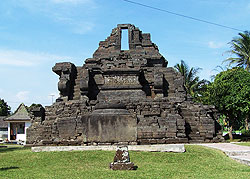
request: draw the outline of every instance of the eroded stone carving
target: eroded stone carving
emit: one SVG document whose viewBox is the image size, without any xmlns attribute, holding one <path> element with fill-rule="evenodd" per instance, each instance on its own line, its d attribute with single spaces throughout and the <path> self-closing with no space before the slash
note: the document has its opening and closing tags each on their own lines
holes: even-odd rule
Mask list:
<svg viewBox="0 0 250 179">
<path fill-rule="evenodd" d="M 183 77 L 171 67 L 167 67 L 168 62 L 159 52 L 158 47 L 150 40 L 150 34 L 142 33 L 136 26 L 129 24 L 121 24 L 112 30 L 111 34 L 105 41 L 101 41 L 98 48 L 94 53 L 92 58 L 88 58 L 83 66 L 77 67 L 70 62 L 58 63 L 53 67 L 53 71 L 60 76 L 58 86 L 61 95 L 55 104 L 45 107 L 44 120 L 39 120 L 36 115 L 36 121 L 42 121 L 41 123 L 32 124 L 28 130 L 27 143 L 34 145 L 92 145 L 115 144 L 150 144 L 200 142 L 217 142 L 222 140 L 220 129 L 216 121 L 216 112 L 215 107 L 193 103 L 189 98 L 183 86 Z M 122 29 L 128 29 L 129 38 L 129 50 L 121 50 L 121 37 Z"/>
<path fill-rule="evenodd" d="M 58 84 L 58 89 L 60 92 L 60 100 L 64 100 L 66 101 L 72 99 L 73 95 L 73 91 L 74 81 L 76 74 L 76 68 L 74 64 L 65 62 L 63 63 L 57 63 L 52 69 L 56 74 L 60 76 Z"/>
<path fill-rule="evenodd" d="M 134 163 L 130 162 L 129 152 L 128 151 L 128 147 L 126 146 L 118 146 L 116 152 L 114 159 L 114 162 L 110 163 L 110 169 L 115 170 L 133 170 L 137 169 L 137 166 L 134 165 Z"/>
</svg>

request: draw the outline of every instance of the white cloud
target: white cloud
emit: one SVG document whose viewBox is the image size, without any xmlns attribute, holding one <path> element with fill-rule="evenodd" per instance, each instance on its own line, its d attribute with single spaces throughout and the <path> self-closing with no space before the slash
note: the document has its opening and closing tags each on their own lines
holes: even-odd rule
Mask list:
<svg viewBox="0 0 250 179">
<path fill-rule="evenodd" d="M 199 73 L 200 79 L 212 80 L 211 79 L 212 76 L 217 74 L 218 72 L 214 70 L 206 68 L 205 69 L 200 71 L 200 75 Z"/>
<path fill-rule="evenodd" d="M 24 8 L 33 14 L 38 14 L 43 17 L 48 18 L 56 23 L 63 25 L 72 32 L 78 34 L 84 34 L 89 31 L 93 29 L 94 25 L 92 18 L 91 18 L 97 8 L 97 6 L 94 0 L 46 0 L 48 1 L 40 0 L 36 0 L 32 1 L 28 0 L 16 0 L 17 2 L 17 6 Z"/>
<path fill-rule="evenodd" d="M 75 24 L 77 25 L 73 28 L 73 32 L 77 34 L 84 34 L 89 31 L 91 31 L 94 27 L 95 25 L 93 23 L 87 22 L 82 22 L 84 23 Z"/>
<path fill-rule="evenodd" d="M 27 101 L 29 98 L 29 93 L 31 92 L 27 91 L 21 91 L 17 93 L 16 96 L 18 100 L 18 101 L 23 102 Z"/>
<path fill-rule="evenodd" d="M 218 48 L 222 48 L 225 44 L 220 42 L 210 41 L 208 43 L 209 48 L 218 49 Z"/>
<path fill-rule="evenodd" d="M 58 56 L 56 55 L 46 53 L 36 52 L 29 52 L 17 50 L 10 50 L 0 49 L 0 65 L 22 66 L 32 66 L 40 64 L 47 61 L 53 60 L 72 59 L 71 57 Z"/>
<path fill-rule="evenodd" d="M 73 33 L 78 34 L 84 34 L 90 31 L 94 28 L 95 24 L 94 23 L 87 20 L 86 21 L 82 20 L 77 20 L 73 18 L 70 18 L 64 17 L 59 14 L 58 14 L 54 16 L 55 20 L 58 22 L 62 23 L 67 26 L 68 26 L 68 27 Z"/>
<path fill-rule="evenodd" d="M 56 18 L 58 22 L 59 21 L 70 26 L 71 29 L 73 33 L 78 34 L 84 34 L 92 30 L 95 26 L 95 24 L 91 22 L 85 21 L 78 21 L 72 18 L 62 17 L 58 15 Z"/>
</svg>

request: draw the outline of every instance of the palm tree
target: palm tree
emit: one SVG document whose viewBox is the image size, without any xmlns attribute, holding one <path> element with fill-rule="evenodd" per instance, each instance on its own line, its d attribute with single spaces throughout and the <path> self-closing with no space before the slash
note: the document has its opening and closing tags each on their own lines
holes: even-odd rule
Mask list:
<svg viewBox="0 0 250 179">
<path fill-rule="evenodd" d="M 209 82 L 206 80 L 201 80 L 200 82 L 198 75 L 197 77 L 197 73 L 202 69 L 200 68 L 196 68 L 192 67 L 191 70 L 188 65 L 187 65 L 182 59 L 180 64 L 176 64 L 174 67 L 176 70 L 177 71 L 181 73 L 181 74 L 184 78 L 184 86 L 188 94 L 189 94 L 193 97 L 195 97 L 195 96 L 199 91 L 203 90 L 203 87 Z"/>
<path fill-rule="evenodd" d="M 245 33 L 239 33 L 240 37 L 237 37 L 235 38 L 230 42 L 232 50 L 228 51 L 233 55 L 236 55 L 236 57 L 232 57 L 228 58 L 225 60 L 223 61 L 227 61 L 229 62 L 229 66 L 232 64 L 236 64 L 236 66 L 242 67 L 246 70 L 250 72 L 250 32 L 248 31 L 243 32 Z"/>
<path fill-rule="evenodd" d="M 232 64 L 237 64 L 235 65 L 243 68 L 247 71 L 250 72 L 250 31 L 246 31 L 243 33 L 239 33 L 240 37 L 237 37 L 235 38 L 230 42 L 232 50 L 228 51 L 232 54 L 237 56 L 235 57 L 231 57 L 225 60 L 225 61 L 229 61 L 229 66 Z M 245 121 L 246 130 L 248 130 L 248 118 L 246 118 Z"/>
</svg>

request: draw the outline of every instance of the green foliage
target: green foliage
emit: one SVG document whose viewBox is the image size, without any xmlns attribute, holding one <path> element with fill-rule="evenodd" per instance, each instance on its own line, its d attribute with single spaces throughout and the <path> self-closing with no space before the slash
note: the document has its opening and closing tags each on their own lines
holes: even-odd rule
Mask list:
<svg viewBox="0 0 250 179">
<path fill-rule="evenodd" d="M 61 152 L 42 152 L 36 153 L 32 152 L 28 149 L 20 150 L 22 149 L 16 150 L 0 149 L 0 156 L 1 160 L 0 165 L 0 178 L 249 178 L 250 172 L 250 167 L 239 163 L 231 159 L 220 151 L 206 148 L 201 146 L 192 146 L 187 145 L 185 153 L 152 152 L 140 152 L 130 151 L 130 155 L 131 161 L 135 163 L 138 167 L 138 169 L 134 171 L 113 171 L 109 169 L 109 163 L 113 161 L 115 151 L 83 151 Z"/>
<path fill-rule="evenodd" d="M 227 131 L 227 126 L 228 128 L 226 121 L 226 116 L 222 114 L 223 115 L 219 115 L 218 121 L 223 130 L 223 131 Z"/>
<path fill-rule="evenodd" d="M 32 103 L 29 108 L 36 107 L 43 107 L 41 106 L 43 105 L 39 104 Z"/>
<path fill-rule="evenodd" d="M 27 108 L 29 112 L 32 111 L 33 108 L 44 107 L 40 104 L 38 104 L 32 103 L 29 107 L 25 107 Z"/>
<path fill-rule="evenodd" d="M 9 105 L 8 107 L 8 104 L 2 99 L 0 99 L 0 116 L 6 116 L 10 114 L 10 109 L 11 109 Z"/>
<path fill-rule="evenodd" d="M 243 137 L 250 137 L 250 130 L 242 129 L 241 132 Z"/>
<path fill-rule="evenodd" d="M 250 32 L 248 31 L 243 32 L 245 33 L 239 33 L 239 37 L 234 38 L 234 39 L 230 42 L 232 50 L 228 52 L 232 53 L 230 54 L 237 56 L 235 57 L 231 57 L 225 60 L 229 62 L 229 65 L 234 64 L 235 64 L 239 67 L 241 67 L 245 69 L 246 71 L 250 72 Z"/>
<path fill-rule="evenodd" d="M 229 121 L 229 125 L 234 127 L 234 129 L 237 129 L 244 124 L 243 120 L 250 115 L 250 73 L 241 68 L 237 67 L 232 69 L 222 72 L 216 75 L 214 82 L 208 85 L 207 86 L 207 90 L 203 93 L 201 98 L 203 103 L 215 105 L 218 110 L 223 114 L 224 114 Z"/>
<path fill-rule="evenodd" d="M 189 68 L 189 67 L 182 59 L 180 64 L 177 64 L 173 67 L 177 70 L 176 71 L 180 72 L 184 79 L 184 85 L 185 89 L 189 95 L 190 94 L 193 97 L 198 100 L 200 91 L 203 91 L 205 86 L 205 85 L 209 83 L 207 80 L 200 80 L 198 76 L 197 75 L 201 68 L 193 68 L 195 67 Z"/>
</svg>

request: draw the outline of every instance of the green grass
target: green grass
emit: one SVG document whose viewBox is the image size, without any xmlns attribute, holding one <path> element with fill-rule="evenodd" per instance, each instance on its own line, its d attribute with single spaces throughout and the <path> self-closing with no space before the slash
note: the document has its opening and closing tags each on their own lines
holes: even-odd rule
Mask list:
<svg viewBox="0 0 250 179">
<path fill-rule="evenodd" d="M 0 146 L 7 146 L 9 148 L 18 148 L 25 147 L 23 145 L 11 144 L 0 144 Z"/>
<path fill-rule="evenodd" d="M 241 178 L 249 178 L 250 174 L 250 167 L 239 163 L 230 159 L 220 151 L 206 148 L 201 146 L 195 146 L 189 145 L 184 147 L 186 147 L 187 152 L 183 153 L 139 152 L 130 151 L 130 155 L 131 161 L 135 163 L 139 168 L 135 171 L 113 171 L 109 169 L 109 163 L 112 162 L 115 152 L 113 151 L 83 151 L 61 152 L 48 152 L 32 153 L 28 148 L 14 148 L 0 149 L 0 178 L 81 178 L 162 178 Z"/>
<path fill-rule="evenodd" d="M 250 146 L 250 142 L 242 142 L 240 143 L 236 143 L 234 144 L 246 146 Z"/>
<path fill-rule="evenodd" d="M 234 140 L 227 139 L 226 142 L 241 142 L 241 139 L 232 139 Z"/>
</svg>

